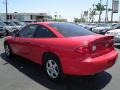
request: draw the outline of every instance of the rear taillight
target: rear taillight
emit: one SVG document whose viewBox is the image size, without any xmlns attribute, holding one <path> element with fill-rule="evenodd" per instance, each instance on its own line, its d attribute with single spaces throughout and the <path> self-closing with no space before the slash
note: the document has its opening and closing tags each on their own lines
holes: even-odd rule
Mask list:
<svg viewBox="0 0 120 90">
<path fill-rule="evenodd" d="M 109 41 L 109 47 L 112 47 L 110 46 L 114 47 L 115 40 L 113 39 Z"/>
<path fill-rule="evenodd" d="M 87 54 L 89 54 L 90 50 L 89 51 L 89 46 L 82 46 L 80 47 L 75 49 L 75 52 L 86 55 Z"/>
</svg>

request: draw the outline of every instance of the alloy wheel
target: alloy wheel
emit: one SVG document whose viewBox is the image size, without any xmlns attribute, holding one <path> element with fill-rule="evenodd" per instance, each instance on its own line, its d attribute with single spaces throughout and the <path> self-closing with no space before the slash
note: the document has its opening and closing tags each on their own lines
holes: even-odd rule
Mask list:
<svg viewBox="0 0 120 90">
<path fill-rule="evenodd" d="M 53 79 L 57 78 L 59 75 L 59 68 L 57 64 L 54 60 L 48 60 L 46 63 L 46 70 L 48 75 Z"/>
<path fill-rule="evenodd" d="M 5 46 L 5 53 L 9 58 L 10 54 L 10 49 L 8 45 L 6 43 Z"/>
</svg>

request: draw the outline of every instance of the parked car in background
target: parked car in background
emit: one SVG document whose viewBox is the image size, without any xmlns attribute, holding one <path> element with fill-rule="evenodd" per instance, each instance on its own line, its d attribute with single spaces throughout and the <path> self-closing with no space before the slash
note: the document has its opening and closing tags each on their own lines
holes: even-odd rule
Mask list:
<svg viewBox="0 0 120 90">
<path fill-rule="evenodd" d="M 108 30 L 112 29 L 111 28 L 111 24 L 107 24 L 101 23 L 103 24 L 97 24 L 95 28 L 92 29 L 93 32 L 99 34 L 105 34 L 107 31 Z"/>
<path fill-rule="evenodd" d="M 17 25 L 13 22 L 8 21 L 4 21 L 4 22 L 6 25 L 6 29 L 7 35 L 10 34 L 17 29 L 18 30 L 22 28 L 22 26 Z"/>
<path fill-rule="evenodd" d="M 84 28 L 88 30 L 92 31 L 92 29 L 96 27 L 96 24 L 77 24 Z"/>
<path fill-rule="evenodd" d="M 17 29 L 21 29 L 22 27 L 23 26 L 19 24 L 16 22 L 15 24 L 15 21 L 5 21 L 7 22 L 3 22 L 5 23 L 9 26 L 13 27 Z"/>
<path fill-rule="evenodd" d="M 51 22 L 41 22 L 39 23 L 31 24 L 24 27 L 18 32 L 15 35 L 6 37 L 4 43 L 5 53 L 7 57 L 12 57 L 13 53 L 14 54 L 21 56 L 41 65 L 44 69 L 49 78 L 56 81 L 57 80 L 62 80 L 64 77 L 64 75 L 82 75 L 84 76 L 89 75 L 93 75 L 103 71 L 113 66 L 115 63 L 118 55 L 113 46 L 114 42 L 113 37 L 109 36 L 100 35 L 93 33 L 92 32 L 81 27 L 81 26 L 69 23 Z"/>
<path fill-rule="evenodd" d="M 118 29 L 120 29 L 120 24 L 115 24 L 114 26 L 113 24 L 111 30 Z"/>
<path fill-rule="evenodd" d="M 5 27 L 4 28 L 5 24 L 1 22 L 0 23 L 0 37 L 3 36 L 7 35 L 6 34 Z"/>
<path fill-rule="evenodd" d="M 0 23 L 2 28 L 4 29 L 5 33 L 4 35 L 6 35 L 4 36 L 8 35 L 15 30 L 17 29 L 12 26 L 10 26 L 5 23 L 1 21 Z"/>
<path fill-rule="evenodd" d="M 24 22 L 18 21 L 11 21 L 14 23 L 18 26 L 22 27 L 26 25 L 28 25 Z"/>
<path fill-rule="evenodd" d="M 0 25 L 0 37 L 3 36 L 5 36 L 5 32 L 6 33 L 4 29 L 3 28 L 2 29 Z"/>
<path fill-rule="evenodd" d="M 94 23 L 90 23 L 89 25 L 88 23 L 86 29 L 90 30 L 91 32 L 92 30 L 92 29 L 96 27 L 96 24 Z"/>
<path fill-rule="evenodd" d="M 107 31 L 105 35 L 108 36 L 114 36 L 115 38 L 115 43 L 120 43 L 120 29 L 115 29 L 113 30 Z"/>
</svg>

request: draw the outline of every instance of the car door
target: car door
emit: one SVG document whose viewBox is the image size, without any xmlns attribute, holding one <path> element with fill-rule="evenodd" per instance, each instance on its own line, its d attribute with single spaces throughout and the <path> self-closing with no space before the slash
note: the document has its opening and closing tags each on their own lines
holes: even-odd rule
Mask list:
<svg viewBox="0 0 120 90">
<path fill-rule="evenodd" d="M 13 44 L 14 48 L 14 52 L 19 55 L 24 57 L 29 58 L 29 54 L 31 50 L 30 46 L 31 47 L 32 47 L 31 44 L 31 40 L 32 40 L 34 35 L 37 28 L 37 25 L 29 25 L 23 28 L 23 29 L 19 31 L 18 36 L 14 38 L 14 46 Z"/>
<path fill-rule="evenodd" d="M 49 30 L 49 29 L 44 26 L 39 25 L 37 28 L 36 33 L 35 31 L 34 39 L 31 40 L 31 42 L 32 42 L 30 47 L 28 48 L 31 50 L 29 54 L 29 58 L 33 58 L 31 59 L 35 61 L 34 62 L 38 63 L 42 63 L 39 61 L 42 60 L 43 53 L 47 50 L 49 49 L 49 43 L 47 42 L 49 42 L 55 38 L 56 37 L 54 33 Z"/>
</svg>

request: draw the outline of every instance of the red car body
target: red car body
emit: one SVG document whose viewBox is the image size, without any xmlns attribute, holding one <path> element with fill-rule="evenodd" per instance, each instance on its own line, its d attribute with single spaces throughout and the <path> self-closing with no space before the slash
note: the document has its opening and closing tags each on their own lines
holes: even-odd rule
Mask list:
<svg viewBox="0 0 120 90">
<path fill-rule="evenodd" d="M 13 53 L 28 59 L 34 62 L 42 65 L 43 63 L 43 57 L 45 53 L 49 53 L 48 52 L 58 56 L 61 63 L 61 64 L 64 74 L 75 75 L 92 75 L 103 71 L 113 66 L 116 61 L 118 54 L 115 50 L 113 44 L 114 46 L 114 42 L 113 37 L 108 36 L 98 35 L 99 34 L 85 36 L 69 37 L 65 37 L 61 34 L 54 28 L 50 26 L 48 22 L 44 23 L 43 22 L 41 23 L 36 23 L 37 25 L 41 25 L 45 27 L 46 27 L 58 37 L 56 38 L 24 38 L 12 36 L 9 36 L 5 38 L 5 42 L 7 42 L 10 46 L 13 52 Z"/>
</svg>

